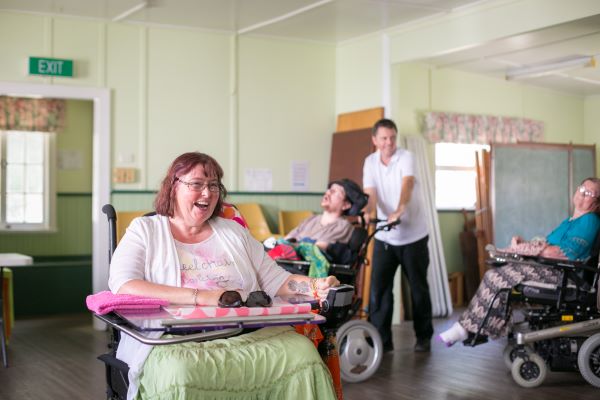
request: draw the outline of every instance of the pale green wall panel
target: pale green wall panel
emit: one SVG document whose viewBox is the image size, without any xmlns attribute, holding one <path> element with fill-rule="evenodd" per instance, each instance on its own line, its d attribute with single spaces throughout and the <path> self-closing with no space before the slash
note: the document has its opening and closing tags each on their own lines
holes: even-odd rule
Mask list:
<svg viewBox="0 0 600 400">
<path fill-rule="evenodd" d="M 600 95 L 593 96 L 587 96 L 584 101 L 584 142 L 587 144 L 596 144 L 598 151 L 598 145 L 600 145 Z M 596 173 L 598 174 L 600 162 L 600 158 L 597 154 L 596 159 Z"/>
<path fill-rule="evenodd" d="M 35 82 L 42 82 L 44 78 L 28 76 L 28 60 L 30 56 L 50 56 L 46 51 L 44 35 L 45 25 L 49 20 L 45 17 L 34 15 L 28 15 L 0 12 L 0 54 L 0 80 L 8 81 Z"/>
<path fill-rule="evenodd" d="M 136 184 L 115 184 L 114 188 L 144 188 L 145 161 L 145 150 L 146 130 L 141 127 L 145 124 L 146 68 L 146 64 L 142 57 L 145 52 L 145 40 L 146 28 L 138 26 L 115 24 L 107 25 L 106 70 L 106 83 L 112 92 L 112 153 L 112 165 L 116 167 L 127 167 L 136 168 L 140 176 Z"/>
<path fill-rule="evenodd" d="M 433 69 L 432 73 L 430 90 L 431 96 L 431 106 L 433 111 L 443 111 L 464 113 L 502 115 L 519 117 L 523 116 L 522 101 L 522 91 L 521 86 L 513 83 L 507 83 L 506 81 L 450 69 Z"/>
<path fill-rule="evenodd" d="M 147 189 L 153 190 L 157 188 L 172 160 L 182 153 L 190 151 L 200 151 L 211 155 L 226 169 L 229 164 L 229 148 L 232 144 L 229 138 L 229 117 L 230 95 L 229 78 L 230 64 L 229 35 L 201 33 L 196 31 L 151 28 L 148 34 L 148 111 L 147 168 L 148 174 Z"/>
<path fill-rule="evenodd" d="M 382 107 L 382 79 L 383 63 L 382 52 L 383 48 L 381 35 L 371 35 L 365 38 L 338 45 L 336 52 L 336 114 L 378 107 Z"/>
<path fill-rule="evenodd" d="M 244 175 L 247 168 L 266 168 L 272 171 L 274 191 L 289 191 L 291 187 L 291 161 L 307 161 L 309 166 L 308 181 L 308 191 L 321 191 L 325 189 L 329 173 L 329 164 L 332 135 L 335 129 L 335 46 L 294 41 L 257 38 L 252 37 L 239 39 L 239 188 L 232 189 L 245 190 Z"/>
<path fill-rule="evenodd" d="M 92 255 L 91 194 L 59 194 L 57 198 L 57 231 L 50 233 L 34 233 L 30 234 L 24 233 L 13 234 L 9 233 L 0 233 L 0 252 L 14 252 L 26 254 L 32 256 L 58 256 L 81 255 Z"/>
<path fill-rule="evenodd" d="M 74 60 L 74 77 L 70 78 L 52 78 L 56 84 L 65 85 L 96 86 L 100 86 L 104 85 L 104 77 L 99 74 L 104 70 L 99 62 L 103 61 L 100 57 L 100 53 L 103 49 L 102 37 L 103 23 L 85 20 L 67 19 L 54 18 L 53 21 L 53 30 L 52 57 Z"/>
<path fill-rule="evenodd" d="M 558 142 L 572 142 L 578 144 L 584 143 L 584 98 L 581 96 L 567 94 L 547 89 L 528 86 L 523 86 L 523 109 L 526 117 L 544 121 L 545 125 L 545 137 L 544 141 L 549 143 Z"/>
<path fill-rule="evenodd" d="M 392 117 L 395 121 L 401 135 L 412 135 L 421 133 L 421 120 L 420 116 L 430 108 L 429 81 L 430 74 L 429 69 L 420 64 L 410 63 L 405 64 L 400 64 L 392 66 Z"/>
<path fill-rule="evenodd" d="M 65 129 L 57 134 L 57 143 L 58 157 L 65 159 L 61 166 L 60 161 L 57 173 L 57 192 L 84 192 L 91 193 L 92 189 L 92 148 L 93 126 L 93 102 L 80 100 L 68 100 L 66 110 Z"/>
</svg>

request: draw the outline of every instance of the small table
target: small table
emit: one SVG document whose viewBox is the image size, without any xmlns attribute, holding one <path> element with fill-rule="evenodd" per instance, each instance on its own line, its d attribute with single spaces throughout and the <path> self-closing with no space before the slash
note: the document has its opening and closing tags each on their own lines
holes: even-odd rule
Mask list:
<svg viewBox="0 0 600 400">
<path fill-rule="evenodd" d="M 3 271 L 4 267 L 19 267 L 33 264 L 32 257 L 16 253 L 0 253 L 0 329 L 1 343 L 3 363 L 4 367 L 8 367 L 5 332 L 4 325 L 3 289 Z"/>
</svg>

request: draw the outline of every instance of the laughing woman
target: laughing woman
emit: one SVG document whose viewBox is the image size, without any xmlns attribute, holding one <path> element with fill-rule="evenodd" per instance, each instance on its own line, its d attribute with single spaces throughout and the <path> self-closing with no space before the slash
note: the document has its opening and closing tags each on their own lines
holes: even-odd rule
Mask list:
<svg viewBox="0 0 600 400">
<path fill-rule="evenodd" d="M 237 291 L 242 295 L 262 289 L 271 297 L 290 294 L 310 294 L 314 288 L 320 297 L 325 298 L 329 288 L 340 284 L 335 277 L 315 279 L 290 274 L 277 265 L 264 251 L 261 243 L 252 238 L 248 231 L 235 222 L 218 217 L 226 191 L 222 184 L 223 172 L 219 164 L 207 154 L 192 152 L 183 154 L 173 161 L 162 183 L 154 204 L 157 215 L 135 219 L 120 242 L 111 260 L 109 285 L 113 293 L 130 294 L 165 299 L 174 304 L 218 305 L 226 291 Z M 124 334 L 116 356 L 130 365 L 130 384 L 128 398 L 175 399 L 222 399 L 226 398 L 277 399 L 283 398 L 332 399 L 335 395 L 330 374 L 312 343 L 289 327 L 269 327 L 232 338 L 199 343 L 152 347 L 140 344 Z"/>
</svg>

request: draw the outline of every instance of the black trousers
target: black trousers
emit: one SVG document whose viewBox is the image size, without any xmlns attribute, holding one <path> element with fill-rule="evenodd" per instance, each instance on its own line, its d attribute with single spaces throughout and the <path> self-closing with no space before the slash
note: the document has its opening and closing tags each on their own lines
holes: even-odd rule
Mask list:
<svg viewBox="0 0 600 400">
<path fill-rule="evenodd" d="M 428 340 L 433 336 L 432 309 L 429 288 L 427 280 L 427 270 L 429 265 L 428 236 L 422 239 L 409 244 L 398 246 L 393 246 L 375 239 L 373 255 L 369 311 L 369 319 L 378 330 L 381 336 L 384 347 L 393 347 L 392 341 L 391 326 L 394 302 L 393 290 L 394 276 L 399 265 L 404 276 L 408 280 L 411 290 L 413 322 L 414 329 L 417 339 Z"/>
</svg>

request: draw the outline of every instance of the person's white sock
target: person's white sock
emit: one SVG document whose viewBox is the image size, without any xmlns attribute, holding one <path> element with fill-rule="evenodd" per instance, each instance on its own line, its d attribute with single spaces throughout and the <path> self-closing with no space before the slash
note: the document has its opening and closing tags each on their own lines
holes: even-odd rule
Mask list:
<svg viewBox="0 0 600 400">
<path fill-rule="evenodd" d="M 468 332 L 457 322 L 452 325 L 452 327 L 440 334 L 439 337 L 447 346 L 451 346 L 455 343 L 461 341 L 466 340 L 468 336 Z"/>
</svg>

